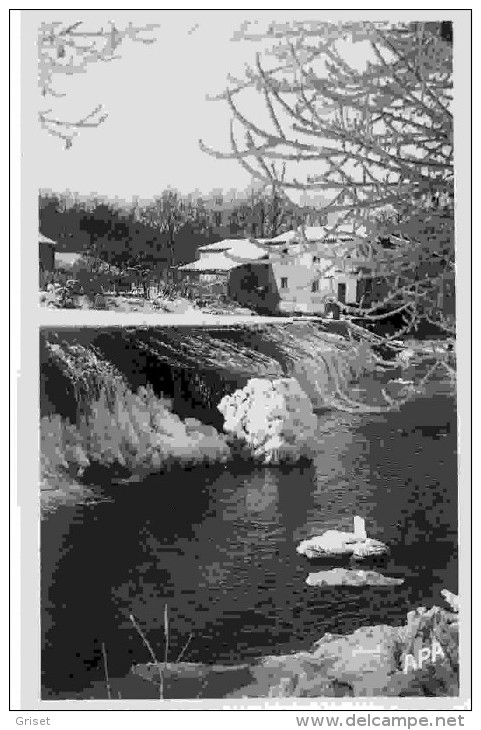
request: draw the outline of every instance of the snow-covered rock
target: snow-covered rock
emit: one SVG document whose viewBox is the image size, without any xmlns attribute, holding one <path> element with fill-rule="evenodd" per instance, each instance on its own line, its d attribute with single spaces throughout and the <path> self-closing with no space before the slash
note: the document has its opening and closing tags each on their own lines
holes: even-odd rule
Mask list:
<svg viewBox="0 0 481 730">
<path fill-rule="evenodd" d="M 381 541 L 371 538 L 359 539 L 354 545 L 352 556 L 356 559 L 361 560 L 365 558 L 383 555 L 389 553 L 389 548 Z"/>
<path fill-rule="evenodd" d="M 304 555 L 310 559 L 329 557 L 351 556 L 358 559 L 384 554 L 388 552 L 387 546 L 380 541 L 370 538 L 359 537 L 354 532 L 344 532 L 336 530 L 329 530 L 323 534 L 310 538 L 301 542 L 296 549 L 298 553 Z"/>
<path fill-rule="evenodd" d="M 315 536 L 303 541 L 297 546 L 296 551 L 310 559 L 333 556 L 352 555 L 357 539 L 353 532 L 343 532 L 335 530 L 329 530 L 319 536 Z"/>
<path fill-rule="evenodd" d="M 303 457 L 312 455 L 315 449 L 318 421 L 309 398 L 294 378 L 263 379 L 255 378 L 249 380 L 246 386 L 230 395 L 225 396 L 218 405 L 218 409 L 224 417 L 224 431 L 231 434 L 250 448 L 253 457 L 265 464 L 276 464 L 287 461 L 296 461 Z"/>
<path fill-rule="evenodd" d="M 267 656 L 238 665 L 200 664 L 183 662 L 164 664 L 162 679 L 167 696 L 254 698 L 279 697 L 312 698 L 365 697 L 455 697 L 459 697 L 458 615 L 435 606 L 428 610 L 421 608 L 409 613 L 405 626 L 378 625 L 361 627 L 349 635 L 324 634 L 309 651 Z M 130 677 L 141 677 L 152 684 L 152 698 L 158 698 L 160 680 L 158 663 L 151 663 L 132 666 Z M 434 645 L 438 646 L 435 661 L 419 662 L 419 651 L 428 646 L 432 654 Z M 138 696 L 122 690 L 122 697 Z M 413 657 L 419 667 L 414 670 Z"/>
<path fill-rule="evenodd" d="M 449 605 L 451 609 L 455 612 L 459 612 L 459 597 L 455 594 L 446 589 L 441 590 L 441 594 L 444 599 Z"/>
<path fill-rule="evenodd" d="M 312 586 L 337 586 L 341 585 L 358 586 L 383 586 L 400 585 L 404 583 L 404 579 L 385 576 L 375 571 L 356 570 L 341 568 L 332 569 L 309 574 L 306 580 L 306 584 Z"/>
</svg>

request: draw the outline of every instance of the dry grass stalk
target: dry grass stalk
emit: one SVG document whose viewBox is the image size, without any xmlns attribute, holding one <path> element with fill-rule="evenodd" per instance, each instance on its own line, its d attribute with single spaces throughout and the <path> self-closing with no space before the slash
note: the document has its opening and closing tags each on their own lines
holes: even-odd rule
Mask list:
<svg viewBox="0 0 481 730">
<path fill-rule="evenodd" d="M 108 700 L 112 699 L 110 683 L 108 671 L 107 653 L 106 652 L 105 644 L 102 641 L 102 651 L 104 666 L 104 670 L 106 685 Z"/>
<path fill-rule="evenodd" d="M 163 669 L 156 656 L 153 650 L 151 645 L 139 626 L 136 621 L 133 615 L 131 613 L 129 617 L 134 627 L 140 636 L 149 653 L 151 657 L 153 662 L 158 670 L 160 683 L 159 692 L 159 698 L 162 699 L 164 698 L 164 684 Z"/>
</svg>

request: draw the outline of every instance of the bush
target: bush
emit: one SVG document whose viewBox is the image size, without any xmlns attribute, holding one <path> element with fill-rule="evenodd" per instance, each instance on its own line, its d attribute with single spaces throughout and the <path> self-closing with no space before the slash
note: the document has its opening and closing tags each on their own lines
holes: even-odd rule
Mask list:
<svg viewBox="0 0 481 730">
<path fill-rule="evenodd" d="M 113 396 L 104 392 L 92 403 L 88 412 L 80 418 L 77 426 L 57 415 L 41 418 L 41 457 L 42 481 L 53 479 L 60 475 L 77 475 L 93 462 L 107 466 L 119 465 L 133 472 L 138 468 L 161 469 L 173 463 L 188 465 L 223 462 L 228 459 L 230 452 L 226 437 L 196 419 L 190 418 L 184 421 L 171 411 L 169 402 L 155 395 L 151 387 L 139 389 L 135 394 L 127 386 L 119 384 Z"/>
</svg>

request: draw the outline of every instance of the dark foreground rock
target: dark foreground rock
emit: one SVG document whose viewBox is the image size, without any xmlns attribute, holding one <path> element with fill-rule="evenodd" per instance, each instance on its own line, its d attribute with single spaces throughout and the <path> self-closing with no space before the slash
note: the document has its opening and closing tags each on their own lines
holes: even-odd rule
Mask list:
<svg viewBox="0 0 481 730">
<path fill-rule="evenodd" d="M 361 628 L 349 635 L 325 634 L 310 650 L 282 656 L 268 656 L 254 662 L 232 666 L 186 663 L 172 663 L 165 665 L 145 664 L 133 666 L 132 675 L 152 683 L 153 696 L 159 697 L 159 670 L 163 671 L 164 698 L 318 697 L 363 696 L 456 696 L 458 692 L 458 613 L 437 607 L 429 609 L 419 608 L 409 613 L 406 624 L 400 627 L 382 625 Z"/>
</svg>

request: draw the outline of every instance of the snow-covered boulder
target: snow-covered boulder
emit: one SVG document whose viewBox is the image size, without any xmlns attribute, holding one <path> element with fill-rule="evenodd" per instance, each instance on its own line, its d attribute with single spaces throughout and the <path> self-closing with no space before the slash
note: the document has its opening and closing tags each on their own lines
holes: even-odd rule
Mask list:
<svg viewBox="0 0 481 730">
<path fill-rule="evenodd" d="M 366 538 L 363 540 L 359 540 L 354 546 L 352 555 L 354 559 L 361 560 L 365 558 L 384 555 L 389 552 L 389 548 L 381 541 L 371 538 Z"/>
<path fill-rule="evenodd" d="M 310 559 L 348 555 L 352 555 L 357 539 L 353 532 L 344 532 L 336 530 L 329 530 L 319 536 L 314 536 L 308 539 L 304 540 L 297 546 L 296 551 Z"/>
<path fill-rule="evenodd" d="M 367 537 L 365 519 L 357 515 L 353 519 L 353 532 L 334 530 L 329 530 L 321 535 L 312 537 L 301 542 L 296 549 L 298 553 L 304 555 L 310 559 L 349 556 L 361 560 L 368 557 L 383 555 L 390 551 L 382 541 Z"/>
<path fill-rule="evenodd" d="M 263 379 L 255 378 L 249 380 L 245 387 L 225 396 L 218 405 L 218 409 L 224 417 L 224 431 L 236 437 L 250 449 L 253 457 L 265 464 L 277 464 L 283 462 L 292 462 L 313 454 L 315 449 L 318 421 L 309 398 L 294 378 Z"/>
<path fill-rule="evenodd" d="M 444 599 L 449 605 L 453 612 L 459 613 L 459 597 L 455 594 L 446 589 L 441 590 L 441 594 Z"/>
<path fill-rule="evenodd" d="M 298 553 L 303 555 L 310 559 L 333 557 L 351 556 L 358 559 L 386 554 L 388 550 L 387 546 L 380 541 L 368 537 L 364 538 L 358 536 L 354 533 L 334 530 L 329 530 L 319 536 L 315 536 L 301 542 L 296 549 Z"/>
<path fill-rule="evenodd" d="M 306 580 L 306 584 L 312 586 L 339 586 L 343 585 L 356 586 L 383 586 L 400 585 L 404 583 L 404 578 L 392 578 L 381 574 L 375 571 L 356 570 L 341 568 L 334 568 L 336 569 L 327 570 L 309 574 Z"/>
</svg>

